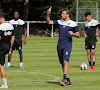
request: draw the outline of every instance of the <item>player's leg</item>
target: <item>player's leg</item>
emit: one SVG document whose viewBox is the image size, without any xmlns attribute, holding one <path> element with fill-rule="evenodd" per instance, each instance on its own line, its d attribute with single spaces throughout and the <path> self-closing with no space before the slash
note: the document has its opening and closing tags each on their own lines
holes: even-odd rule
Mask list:
<svg viewBox="0 0 100 90">
<path fill-rule="evenodd" d="M 23 69 L 24 69 L 23 64 L 23 55 L 22 51 L 19 51 L 20 63 L 20 68 Z"/>
<path fill-rule="evenodd" d="M 91 49 L 92 56 L 93 64 L 92 69 L 95 70 L 96 70 L 95 65 L 95 49 Z"/>
<path fill-rule="evenodd" d="M 22 46 L 22 39 L 21 38 L 17 38 L 16 41 L 17 45 L 16 43 L 17 47 L 16 45 L 16 50 L 18 50 L 19 54 L 20 64 L 20 68 L 23 69 L 24 69 L 23 64 L 23 59 Z"/>
<path fill-rule="evenodd" d="M 12 51 L 11 56 L 8 52 L 8 62 L 6 66 L 4 67 L 6 68 L 10 68 L 11 61 L 13 50 L 15 50 L 16 46 L 16 41 L 15 39 L 12 49 Z"/>
<path fill-rule="evenodd" d="M 65 85 L 70 86 L 72 85 L 70 80 L 68 72 L 69 64 L 69 60 L 71 52 L 71 47 L 67 47 L 69 48 L 65 48 L 63 52 L 63 58 L 64 70 L 64 79 L 68 81 L 65 83 Z"/>
<path fill-rule="evenodd" d="M 1 58 L 0 56 L 0 63 L 1 63 L 0 67 L 0 71 L 3 83 L 0 88 L 8 88 L 7 84 L 6 75 L 5 69 L 4 69 L 5 57 L 3 54 Z"/>
<path fill-rule="evenodd" d="M 85 48 L 87 52 L 88 61 L 89 63 L 89 67 L 87 67 L 87 69 L 91 69 L 92 68 L 91 61 L 91 46 L 89 42 L 85 41 Z"/>
<path fill-rule="evenodd" d="M 87 69 L 91 69 L 92 68 L 91 61 L 91 49 L 87 49 L 86 52 L 87 50 L 87 55 L 89 64 L 89 68 L 88 66 Z"/>
<path fill-rule="evenodd" d="M 63 74 L 64 76 L 64 70 L 63 57 L 63 51 L 61 47 L 57 45 L 57 49 L 59 60 L 60 63 L 62 67 Z M 63 79 L 60 83 L 65 85 L 65 82 L 64 77 Z"/>
<path fill-rule="evenodd" d="M 12 55 L 13 54 L 9 55 L 8 53 L 8 62 L 6 66 L 3 68 L 10 68 L 10 63 Z"/>
</svg>

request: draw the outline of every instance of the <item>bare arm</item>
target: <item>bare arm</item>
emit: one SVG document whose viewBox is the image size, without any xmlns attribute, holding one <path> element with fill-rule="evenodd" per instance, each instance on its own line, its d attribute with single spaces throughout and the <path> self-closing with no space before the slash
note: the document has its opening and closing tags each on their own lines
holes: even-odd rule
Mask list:
<svg viewBox="0 0 100 90">
<path fill-rule="evenodd" d="M 15 36 L 11 36 L 11 42 L 10 40 L 11 44 L 11 46 L 10 48 L 11 50 L 15 39 Z"/>
<path fill-rule="evenodd" d="M 25 46 L 26 42 L 27 30 L 28 29 L 24 28 L 24 39 L 23 40 Z"/>
<path fill-rule="evenodd" d="M 100 30 L 95 34 L 98 35 L 100 34 Z"/>
<path fill-rule="evenodd" d="M 73 33 L 72 31 L 67 32 L 71 34 L 69 35 L 72 35 L 76 37 L 80 37 L 80 33 L 78 32 Z"/>
<path fill-rule="evenodd" d="M 12 52 L 12 48 L 15 38 L 15 36 L 11 36 L 11 42 L 10 40 L 11 44 L 10 51 L 9 50 L 9 54 L 10 56 Z"/>
<path fill-rule="evenodd" d="M 88 37 L 86 33 L 86 30 L 84 30 L 84 37 L 87 38 Z"/>
<path fill-rule="evenodd" d="M 46 18 L 47 24 L 54 24 L 52 20 L 50 20 L 50 16 L 52 7 L 51 5 L 50 7 L 47 11 L 47 17 Z"/>
</svg>

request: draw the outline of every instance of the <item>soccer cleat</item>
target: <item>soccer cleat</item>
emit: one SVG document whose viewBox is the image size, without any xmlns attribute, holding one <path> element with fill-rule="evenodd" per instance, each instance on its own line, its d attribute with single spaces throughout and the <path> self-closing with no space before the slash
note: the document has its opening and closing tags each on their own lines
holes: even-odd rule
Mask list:
<svg viewBox="0 0 100 90">
<path fill-rule="evenodd" d="M 24 67 L 22 66 L 19 67 L 22 69 L 24 69 Z"/>
<path fill-rule="evenodd" d="M 96 70 L 95 66 L 92 66 L 92 69 L 95 70 Z"/>
<path fill-rule="evenodd" d="M 90 67 L 87 67 L 87 69 L 92 69 L 92 66 L 88 66 Z"/>
<path fill-rule="evenodd" d="M 11 67 L 7 65 L 5 66 L 3 67 L 5 68 L 9 68 Z"/>
<path fill-rule="evenodd" d="M 64 79 L 59 83 L 64 86 L 65 86 L 65 80 Z"/>
<path fill-rule="evenodd" d="M 8 86 L 2 85 L 1 85 L 0 89 L 5 88 L 3 89 L 8 89 Z"/>
<path fill-rule="evenodd" d="M 65 86 L 72 86 L 71 82 L 68 82 L 68 80 L 65 84 Z"/>
</svg>

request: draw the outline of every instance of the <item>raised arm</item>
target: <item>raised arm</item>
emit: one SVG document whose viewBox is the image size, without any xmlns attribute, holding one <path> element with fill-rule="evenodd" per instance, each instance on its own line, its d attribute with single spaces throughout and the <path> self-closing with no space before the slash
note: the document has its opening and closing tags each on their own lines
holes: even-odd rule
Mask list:
<svg viewBox="0 0 100 90">
<path fill-rule="evenodd" d="M 50 16 L 52 7 L 51 5 L 50 7 L 47 11 L 47 17 L 46 18 L 47 24 L 54 24 L 52 20 L 50 20 Z"/>
</svg>

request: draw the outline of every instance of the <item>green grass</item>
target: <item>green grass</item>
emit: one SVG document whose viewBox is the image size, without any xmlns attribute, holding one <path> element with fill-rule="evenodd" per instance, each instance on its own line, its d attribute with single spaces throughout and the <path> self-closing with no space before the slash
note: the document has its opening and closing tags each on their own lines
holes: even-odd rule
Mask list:
<svg viewBox="0 0 100 90">
<path fill-rule="evenodd" d="M 59 64 L 56 47 L 58 39 L 58 38 L 40 37 L 30 37 L 28 38 L 27 39 L 27 44 L 25 45 L 23 45 L 23 49 L 24 63 L 23 65 L 25 69 L 23 70 L 19 68 L 19 56 L 17 51 L 14 51 L 13 54 L 11 64 L 12 67 L 10 69 L 6 69 L 7 78 L 9 86 L 9 89 L 7 90 L 99 90 L 100 88 L 100 49 L 100 38 L 98 38 L 97 46 L 96 51 L 96 71 L 90 70 L 80 70 L 80 65 L 81 63 L 85 63 L 88 65 L 87 57 L 86 52 L 84 48 L 84 38 L 73 38 L 73 46 L 71 55 L 70 59 L 69 68 L 69 74 L 72 84 L 71 88 L 70 86 L 68 86 L 64 87 L 59 85 L 59 83 L 62 79 L 63 74 L 62 73 L 61 65 Z M 6 64 L 7 62 L 7 56 L 6 58 Z M 2 84 L 2 81 L 0 81 L 0 84 Z"/>
</svg>

